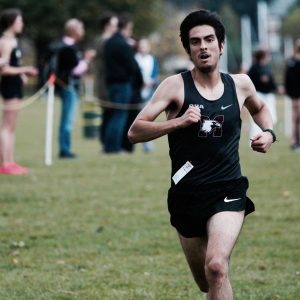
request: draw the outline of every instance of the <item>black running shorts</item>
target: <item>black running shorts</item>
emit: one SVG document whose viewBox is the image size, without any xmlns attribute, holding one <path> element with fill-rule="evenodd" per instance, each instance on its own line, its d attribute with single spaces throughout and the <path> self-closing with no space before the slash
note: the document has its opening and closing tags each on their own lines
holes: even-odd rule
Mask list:
<svg viewBox="0 0 300 300">
<path fill-rule="evenodd" d="M 22 99 L 23 97 L 23 83 L 21 78 L 19 74 L 14 76 L 3 76 L 1 79 L 0 88 L 2 96 L 4 101 L 8 101 L 11 99 L 16 99 L 14 98 Z"/>
<path fill-rule="evenodd" d="M 253 203 L 246 195 L 248 187 L 248 180 L 245 176 L 238 179 L 227 181 L 208 184 L 197 187 L 197 186 L 182 189 L 182 188 L 171 187 L 168 194 L 168 209 L 170 213 L 170 222 L 177 230 L 181 235 L 187 238 L 205 236 L 207 233 L 206 225 L 209 218 L 216 213 L 224 211 L 241 211 L 245 210 L 245 216 L 255 210 L 255 207 Z"/>
</svg>

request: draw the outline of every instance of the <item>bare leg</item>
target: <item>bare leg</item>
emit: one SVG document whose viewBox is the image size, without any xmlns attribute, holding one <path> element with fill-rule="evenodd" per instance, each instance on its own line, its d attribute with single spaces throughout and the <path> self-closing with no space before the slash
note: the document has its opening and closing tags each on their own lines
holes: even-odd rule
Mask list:
<svg viewBox="0 0 300 300">
<path fill-rule="evenodd" d="M 14 152 L 15 136 L 15 132 L 16 126 L 19 110 L 17 109 L 9 109 L 15 107 L 19 104 L 19 100 L 16 99 L 4 102 L 4 108 L 3 113 L 2 124 L 0 130 L 0 142 L 1 156 L 1 160 L 3 165 L 14 162 Z"/>
<path fill-rule="evenodd" d="M 205 265 L 205 272 L 207 281 L 209 285 L 208 298 L 210 300 L 233 300 L 233 293 L 229 278 L 229 261 L 231 253 L 241 230 L 244 218 L 244 211 L 240 212 L 233 212 L 227 211 L 225 212 L 221 212 L 216 214 L 210 218 L 207 224 L 208 236 L 208 240 Z"/>
<path fill-rule="evenodd" d="M 181 244 L 183 250 L 187 261 L 193 275 L 195 281 L 199 287 L 202 292 L 208 292 L 208 285 L 205 274 L 205 262 L 207 243 L 207 237 L 199 238 L 185 238 L 179 234 L 179 237 Z"/>
<path fill-rule="evenodd" d="M 208 292 L 208 300 L 233 300 L 233 295 L 231 285 L 229 279 L 229 261 L 230 255 L 235 244 L 243 224 L 244 216 L 244 211 L 240 212 L 233 212 L 228 211 L 218 213 L 211 217 L 207 223 L 208 237 L 186 238 L 179 234 L 181 245 L 194 278 L 197 284 L 202 292 Z"/>
<path fill-rule="evenodd" d="M 300 141 L 300 99 L 294 99 L 292 102 L 292 137 L 291 141 L 292 145 L 299 145 Z"/>
</svg>

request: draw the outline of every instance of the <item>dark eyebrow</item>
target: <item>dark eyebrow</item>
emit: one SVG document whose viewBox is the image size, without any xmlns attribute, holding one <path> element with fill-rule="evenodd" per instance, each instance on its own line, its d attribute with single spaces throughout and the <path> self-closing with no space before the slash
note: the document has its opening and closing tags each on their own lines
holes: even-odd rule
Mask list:
<svg viewBox="0 0 300 300">
<path fill-rule="evenodd" d="M 203 39 L 213 38 L 216 36 L 213 34 L 209 34 L 211 35 L 204 36 Z M 197 40 L 202 38 L 196 37 L 190 37 L 190 40 Z"/>
<path fill-rule="evenodd" d="M 206 36 L 205 35 L 204 39 L 210 38 L 214 38 L 216 36 L 213 34 L 211 34 Z"/>
</svg>

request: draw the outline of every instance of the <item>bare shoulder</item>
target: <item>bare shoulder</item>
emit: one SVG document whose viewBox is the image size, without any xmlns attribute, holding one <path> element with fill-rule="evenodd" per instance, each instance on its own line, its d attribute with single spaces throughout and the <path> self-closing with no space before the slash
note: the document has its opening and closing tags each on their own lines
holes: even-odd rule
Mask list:
<svg viewBox="0 0 300 300">
<path fill-rule="evenodd" d="M 155 101 L 159 99 L 164 99 L 168 101 L 176 101 L 183 98 L 184 91 L 183 82 L 182 76 L 180 74 L 176 74 L 168 77 L 161 82 L 153 96 L 153 100 Z"/>
<path fill-rule="evenodd" d="M 233 79 L 237 89 L 247 89 L 251 87 L 252 86 L 252 82 L 248 75 L 246 74 L 230 74 Z"/>
<path fill-rule="evenodd" d="M 250 78 L 247 74 L 233 74 L 235 75 L 231 75 L 234 81 L 236 89 L 237 96 L 241 107 L 243 106 L 246 100 L 252 98 L 256 93 L 255 87 Z"/>
<path fill-rule="evenodd" d="M 183 88 L 183 83 L 182 76 L 179 74 L 174 75 L 170 76 L 163 80 L 160 86 L 163 88 L 169 89 L 169 93 L 175 90 L 179 91 L 178 90 Z"/>
<path fill-rule="evenodd" d="M 176 74 L 168 77 L 163 80 L 158 87 L 154 93 L 151 99 L 140 113 L 138 118 L 146 120 L 154 120 L 161 112 L 165 111 L 168 116 L 175 114 L 179 111 L 182 105 L 184 97 L 184 88 L 182 76 L 180 74 Z"/>
<path fill-rule="evenodd" d="M 1 37 L 0 40 L 0 51 L 3 56 L 4 53 L 4 55 L 11 52 L 13 48 L 14 48 L 16 44 L 15 39 L 9 39 L 5 37 Z"/>
</svg>

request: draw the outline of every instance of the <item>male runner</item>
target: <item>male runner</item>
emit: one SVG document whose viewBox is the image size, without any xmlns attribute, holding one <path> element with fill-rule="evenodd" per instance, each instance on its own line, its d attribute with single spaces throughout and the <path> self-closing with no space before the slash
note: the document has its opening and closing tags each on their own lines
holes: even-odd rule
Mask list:
<svg viewBox="0 0 300 300">
<path fill-rule="evenodd" d="M 148 141 L 168 134 L 170 153 L 172 164 L 172 180 L 168 195 L 168 206 L 171 217 L 171 224 L 177 229 L 182 247 L 195 280 L 202 292 L 208 293 L 208 299 L 232 299 L 233 295 L 228 272 L 230 255 L 241 230 L 245 215 L 254 210 L 254 205 L 246 195 L 248 184 L 247 178 L 242 176 L 239 161 L 238 147 L 241 128 L 240 112 L 243 105 L 247 108 L 258 125 L 263 131 L 255 136 L 251 144 L 253 150 L 265 153 L 277 138 L 272 130 L 272 122 L 270 114 L 264 103 L 257 98 L 255 88 L 248 76 L 244 74 L 234 75 L 219 73 L 219 60 L 224 48 L 225 30 L 218 16 L 214 13 L 204 10 L 191 12 L 183 21 L 180 27 L 180 37 L 184 47 L 194 64 L 194 68 L 190 71 L 169 77 L 162 82 L 147 105 L 136 118 L 128 133 L 130 141 L 134 143 Z M 164 110 L 168 120 L 160 122 L 154 121 Z"/>
</svg>

